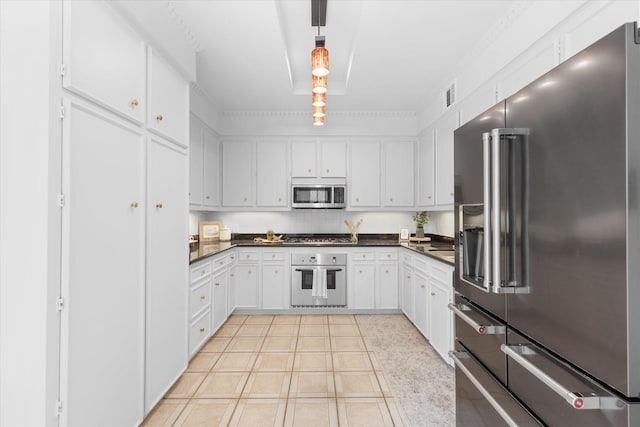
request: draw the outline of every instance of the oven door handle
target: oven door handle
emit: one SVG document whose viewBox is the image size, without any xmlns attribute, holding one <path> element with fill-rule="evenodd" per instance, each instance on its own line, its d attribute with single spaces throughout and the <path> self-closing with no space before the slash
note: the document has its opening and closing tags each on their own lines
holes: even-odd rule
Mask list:
<svg viewBox="0 0 640 427">
<path fill-rule="evenodd" d="M 307 271 L 311 271 L 315 269 L 323 269 L 323 267 L 319 266 L 318 267 L 314 267 L 305 269 L 302 269 L 296 268 L 295 271 L 302 272 Z M 326 269 L 327 272 L 331 271 L 335 272 L 339 272 L 342 271 L 342 268 L 337 268 L 339 269 Z"/>
</svg>

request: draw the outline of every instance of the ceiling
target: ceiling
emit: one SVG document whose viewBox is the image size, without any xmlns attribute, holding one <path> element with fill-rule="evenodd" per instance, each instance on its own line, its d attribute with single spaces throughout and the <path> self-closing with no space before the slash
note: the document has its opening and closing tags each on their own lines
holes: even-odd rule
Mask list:
<svg viewBox="0 0 640 427">
<path fill-rule="evenodd" d="M 516 2 L 503 0 L 328 0 L 326 26 L 320 28 L 320 34 L 326 36 L 326 46 L 330 53 L 327 111 L 422 111 L 433 96 L 440 96 L 456 68 L 473 53 L 479 41 L 506 15 Z M 177 0 L 170 2 L 170 9 L 188 32 L 197 50 L 197 84 L 218 111 L 310 111 L 310 55 L 319 28 L 311 26 L 311 0 Z"/>
</svg>

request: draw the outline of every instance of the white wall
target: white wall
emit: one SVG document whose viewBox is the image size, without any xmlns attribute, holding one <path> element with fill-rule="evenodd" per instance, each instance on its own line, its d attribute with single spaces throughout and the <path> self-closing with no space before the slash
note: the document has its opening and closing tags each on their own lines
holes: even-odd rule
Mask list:
<svg viewBox="0 0 640 427">
<path fill-rule="evenodd" d="M 190 212 L 190 234 L 198 234 L 198 222 L 204 220 L 214 220 L 219 221 L 236 233 L 265 233 L 267 229 L 273 229 L 276 234 L 293 233 L 332 233 L 339 234 L 350 233 L 343 220 L 350 220 L 355 223 L 362 218 L 363 222 L 359 229 L 359 233 L 399 233 L 400 228 L 409 228 L 410 232 L 415 232 L 415 225 L 411 218 L 413 212 L 351 212 L 343 210 L 294 210 L 287 212 Z M 433 233 L 453 237 L 453 212 L 429 212 L 430 216 L 429 222 L 424 228 L 426 233 Z"/>
<path fill-rule="evenodd" d="M 58 390 L 58 370 L 59 320 L 55 305 L 58 292 L 60 214 L 55 202 L 56 187 L 60 184 L 59 163 L 60 122 L 52 114 L 61 99 L 53 83 L 60 58 L 61 3 L 57 1 L 19 1 L 1 0 L 0 6 L 0 138 L 0 425 L 10 427 L 57 426 L 55 407 Z"/>
</svg>

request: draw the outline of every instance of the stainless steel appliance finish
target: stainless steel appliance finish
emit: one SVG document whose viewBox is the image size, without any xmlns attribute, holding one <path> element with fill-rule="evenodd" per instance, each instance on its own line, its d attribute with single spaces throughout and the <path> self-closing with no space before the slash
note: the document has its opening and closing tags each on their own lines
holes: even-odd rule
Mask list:
<svg viewBox="0 0 640 427">
<path fill-rule="evenodd" d="M 504 387 L 547 425 L 616 426 L 640 425 L 640 207 L 640 49 L 636 24 L 626 24 L 454 132 L 455 185 L 456 269 L 454 284 L 457 295 L 455 307 L 456 341 L 462 353 L 483 362 Z M 465 313 L 479 326 L 493 320 L 506 327 L 506 342 L 500 345 L 502 363 L 495 361 L 496 340 L 479 340 L 468 332 L 475 325 L 464 318 Z"/>
<path fill-rule="evenodd" d="M 291 271 L 292 276 L 291 285 L 291 303 L 292 307 L 325 306 L 346 306 L 346 274 L 347 258 L 346 254 L 292 254 Z M 321 278 L 326 281 L 326 298 L 313 296 L 314 287 L 318 285 L 317 281 Z"/>
<path fill-rule="evenodd" d="M 346 187 L 344 183 L 310 183 L 308 182 L 298 183 L 293 182 L 292 185 L 292 208 L 307 208 L 340 209 L 346 207 Z"/>
</svg>

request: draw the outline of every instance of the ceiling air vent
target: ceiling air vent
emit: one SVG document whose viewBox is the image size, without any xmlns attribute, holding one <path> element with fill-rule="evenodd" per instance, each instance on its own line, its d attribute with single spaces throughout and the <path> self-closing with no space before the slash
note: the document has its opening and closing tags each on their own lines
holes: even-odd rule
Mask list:
<svg viewBox="0 0 640 427">
<path fill-rule="evenodd" d="M 447 89 L 445 92 L 444 101 L 444 105 L 446 110 L 447 109 L 453 105 L 457 100 L 457 91 L 456 84 L 454 81 Z"/>
</svg>

